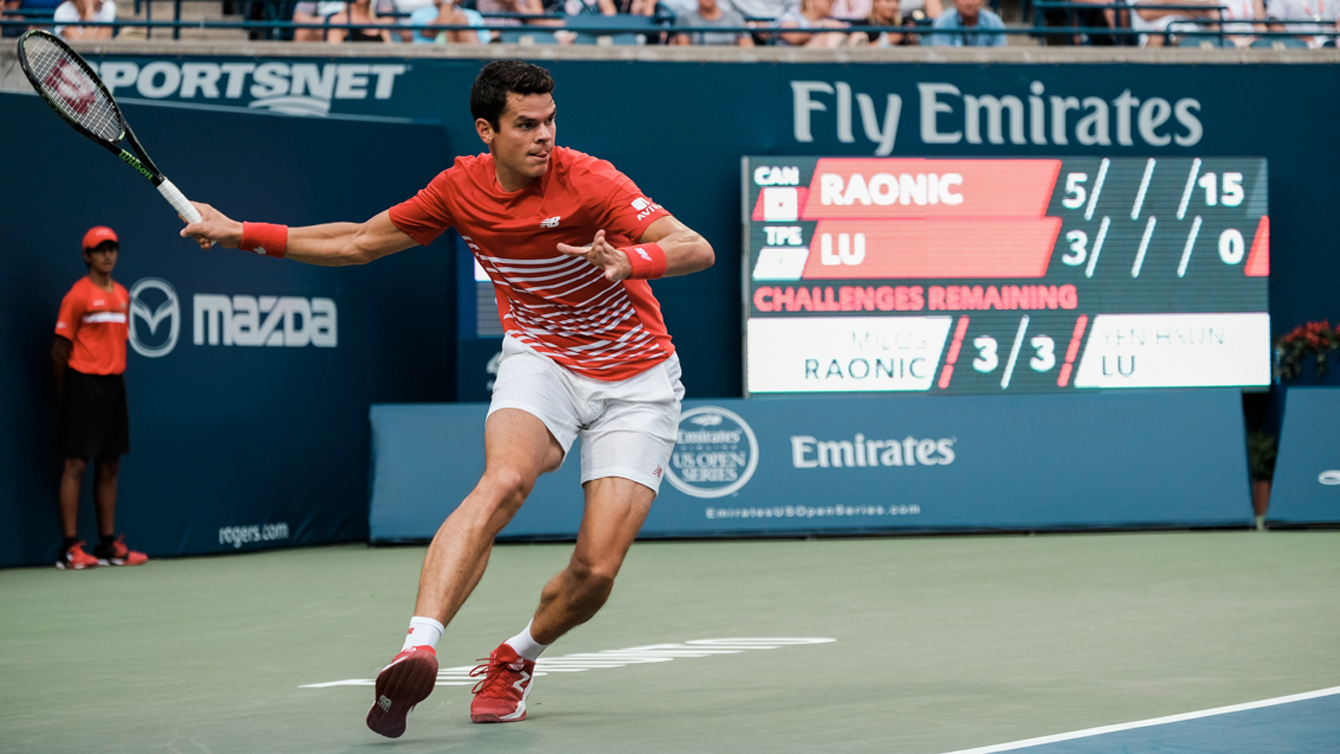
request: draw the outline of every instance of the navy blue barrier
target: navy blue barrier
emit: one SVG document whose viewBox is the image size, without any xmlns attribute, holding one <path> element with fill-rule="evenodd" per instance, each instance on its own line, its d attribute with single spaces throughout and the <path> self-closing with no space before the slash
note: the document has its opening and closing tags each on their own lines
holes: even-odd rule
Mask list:
<svg viewBox="0 0 1340 754">
<path fill-rule="evenodd" d="M 1340 523 L 1340 388 L 1292 387 L 1288 392 L 1268 514 L 1268 522 L 1286 524 Z"/>
<path fill-rule="evenodd" d="M 647 537 L 774 535 L 914 531 L 1018 530 L 1248 525 L 1251 517 L 1242 414 L 1236 391 L 1115 393 L 1066 396 L 948 397 L 940 399 L 838 398 L 686 401 L 677 445 L 658 499 L 641 533 Z M 429 539 L 482 473 L 485 404 L 372 406 L 373 466 L 370 536 L 375 543 Z M 569 457 L 558 472 L 541 477 L 530 498 L 501 535 L 506 539 L 575 537 L 582 509 L 579 458 Z"/>
<path fill-rule="evenodd" d="M 442 401 L 455 395 L 452 245 L 403 252 L 365 268 L 323 269 L 219 248 L 206 252 L 176 235 L 182 223 L 147 181 L 60 122 L 36 96 L 0 95 L 0 141 L 24 147 L 7 158 L 12 172 L 24 177 L 7 183 L 0 237 L 7 264 L 0 285 L 0 523 L 0 566 L 52 563 L 61 542 L 55 494 L 61 468 L 54 441 L 56 400 L 48 354 L 61 297 L 85 271 L 78 246 L 90 225 L 110 224 L 120 235 L 122 252 L 114 276 L 135 296 L 127 374 L 132 451 L 122 462 L 117 524 L 132 546 L 153 556 L 221 552 L 367 538 L 367 405 L 374 401 Z M 367 217 L 412 194 L 450 158 L 441 129 L 428 126 L 184 111 L 128 103 L 126 115 L 158 164 L 193 198 L 214 203 L 237 217 L 305 223 Z M 95 521 L 86 480 L 79 536 L 96 542 Z M 367 158 L 370 149 L 389 142 L 415 159 L 388 161 Z"/>
</svg>

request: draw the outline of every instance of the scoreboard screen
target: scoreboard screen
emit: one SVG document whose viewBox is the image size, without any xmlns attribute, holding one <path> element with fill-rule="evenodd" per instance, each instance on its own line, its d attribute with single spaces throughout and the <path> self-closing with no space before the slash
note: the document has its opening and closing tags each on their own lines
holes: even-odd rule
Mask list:
<svg viewBox="0 0 1340 754">
<path fill-rule="evenodd" d="M 1270 330 L 1267 309 L 1269 254 L 1266 160 L 1257 158 L 884 159 L 880 158 L 748 157 L 743 159 L 745 362 L 745 394 L 917 391 L 946 394 L 1031 393 L 1100 388 L 1268 386 L 1270 378 Z"/>
</svg>

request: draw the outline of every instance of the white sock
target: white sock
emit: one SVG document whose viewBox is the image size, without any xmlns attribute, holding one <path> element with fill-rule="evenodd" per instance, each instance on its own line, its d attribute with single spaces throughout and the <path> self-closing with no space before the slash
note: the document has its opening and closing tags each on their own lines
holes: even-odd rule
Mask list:
<svg viewBox="0 0 1340 754">
<path fill-rule="evenodd" d="M 523 631 L 505 642 L 516 651 L 518 655 L 527 660 L 534 662 L 551 644 L 541 644 L 535 641 L 531 633 L 532 620 Z"/>
<path fill-rule="evenodd" d="M 401 652 L 416 646 L 424 646 L 435 647 L 445 629 L 439 621 L 427 617 L 413 616 Z"/>
</svg>

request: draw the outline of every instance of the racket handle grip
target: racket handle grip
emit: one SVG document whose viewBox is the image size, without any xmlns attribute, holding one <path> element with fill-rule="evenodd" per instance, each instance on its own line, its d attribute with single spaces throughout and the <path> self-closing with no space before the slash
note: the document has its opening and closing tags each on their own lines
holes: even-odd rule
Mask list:
<svg viewBox="0 0 1340 754">
<path fill-rule="evenodd" d="M 176 186 L 169 180 L 165 178 L 157 187 L 159 192 L 177 212 L 181 216 L 189 223 L 196 222 L 201 219 L 201 215 Z"/>
</svg>

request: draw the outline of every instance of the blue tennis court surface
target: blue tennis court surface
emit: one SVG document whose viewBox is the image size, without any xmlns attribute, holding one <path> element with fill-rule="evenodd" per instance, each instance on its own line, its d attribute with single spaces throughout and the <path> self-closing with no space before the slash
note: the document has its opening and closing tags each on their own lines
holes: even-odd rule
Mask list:
<svg viewBox="0 0 1340 754">
<path fill-rule="evenodd" d="M 1307 693 L 1123 724 L 1090 729 L 959 751 L 951 754 L 987 754 L 1009 751 L 1039 754 L 1323 754 L 1340 751 L 1340 686 Z"/>
</svg>

